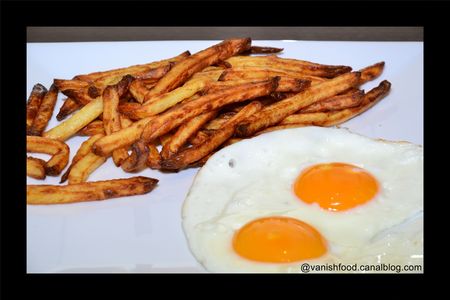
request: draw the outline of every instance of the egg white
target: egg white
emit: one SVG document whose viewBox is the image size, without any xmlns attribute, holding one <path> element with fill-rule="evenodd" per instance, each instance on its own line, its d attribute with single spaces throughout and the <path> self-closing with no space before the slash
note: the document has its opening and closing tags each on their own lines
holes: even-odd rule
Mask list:
<svg viewBox="0 0 450 300">
<path fill-rule="evenodd" d="M 262 263 L 243 258 L 234 252 L 231 241 L 235 232 L 247 223 L 255 219 L 268 216 L 284 216 L 298 219 L 315 227 L 328 242 L 328 253 L 322 257 L 307 262 L 312 264 L 337 263 L 375 263 L 386 262 L 402 264 L 422 263 L 423 241 L 422 219 L 423 201 L 423 152 L 421 146 L 403 142 L 391 142 L 372 139 L 352 133 L 345 129 L 313 127 L 305 127 L 272 132 L 228 146 L 214 154 L 198 173 L 184 203 L 182 214 L 184 231 L 192 253 L 207 270 L 214 272 L 300 272 L 299 266 L 305 261 L 286 264 Z M 329 212 L 314 204 L 310 205 L 299 200 L 294 193 L 292 185 L 299 174 L 309 166 L 328 162 L 344 162 L 363 168 L 376 177 L 380 185 L 380 192 L 368 203 L 343 212 Z M 414 225 L 399 226 L 414 217 Z"/>
</svg>

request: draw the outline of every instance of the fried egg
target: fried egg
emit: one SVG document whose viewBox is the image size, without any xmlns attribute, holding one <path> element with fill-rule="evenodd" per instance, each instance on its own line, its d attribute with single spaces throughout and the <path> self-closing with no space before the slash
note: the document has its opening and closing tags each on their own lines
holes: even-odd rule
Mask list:
<svg viewBox="0 0 450 300">
<path fill-rule="evenodd" d="M 190 249 L 195 258 L 210 272 L 300 272 L 300 265 L 306 262 L 312 265 L 337 263 L 350 264 L 423 264 L 423 151 L 421 146 L 405 142 L 394 142 L 371 139 L 340 128 L 305 127 L 270 132 L 232 145 L 224 148 L 211 157 L 198 173 L 184 202 L 182 211 L 183 227 Z"/>
</svg>

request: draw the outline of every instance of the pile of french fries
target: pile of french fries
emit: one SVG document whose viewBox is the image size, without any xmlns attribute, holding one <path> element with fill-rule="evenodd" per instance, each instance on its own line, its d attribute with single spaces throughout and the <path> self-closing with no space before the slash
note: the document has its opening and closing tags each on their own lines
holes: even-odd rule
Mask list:
<svg viewBox="0 0 450 300">
<path fill-rule="evenodd" d="M 69 185 L 27 185 L 27 204 L 50 204 L 97 200 L 147 193 L 155 187 L 159 180 L 140 176 L 124 179 L 88 182 L 89 175 L 111 157 L 115 165 L 126 172 L 137 172 L 146 168 L 177 171 L 185 168 L 202 166 L 211 155 L 221 148 L 262 133 L 287 128 L 307 126 L 336 126 L 364 112 L 381 100 L 389 92 L 391 84 L 386 80 L 366 93 L 358 87 L 377 77 L 383 72 L 384 62 L 380 62 L 357 71 L 348 66 L 325 65 L 301 60 L 282 58 L 274 55 L 284 49 L 252 46 L 250 37 L 227 40 L 192 55 L 187 51 L 175 57 L 146 64 L 76 76 L 69 80 L 56 79 L 48 91 L 41 83 L 34 86 L 27 104 L 27 152 L 47 153 L 53 156 L 47 161 L 27 156 L 27 175 L 37 179 L 60 175 L 69 162 L 69 148 L 64 141 L 75 135 L 90 136 L 80 146 L 66 171 L 61 177 L 61 184 L 67 181 Z M 52 115 L 59 92 L 67 96 L 56 117 L 60 124 L 44 132 Z"/>
</svg>

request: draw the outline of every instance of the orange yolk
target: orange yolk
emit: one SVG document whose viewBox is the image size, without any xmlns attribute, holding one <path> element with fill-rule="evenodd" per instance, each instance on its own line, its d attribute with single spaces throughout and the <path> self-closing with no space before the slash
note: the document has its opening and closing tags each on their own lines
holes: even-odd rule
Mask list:
<svg viewBox="0 0 450 300">
<path fill-rule="evenodd" d="M 294 184 L 294 190 L 296 195 L 303 201 L 307 203 L 318 203 L 319 206 L 330 211 L 339 211 L 346 210 L 365 203 L 371 200 L 377 193 L 379 189 L 377 180 L 368 172 L 358 167 L 349 164 L 341 163 L 326 163 L 313 166 L 307 169 L 299 175 Z"/>
<path fill-rule="evenodd" d="M 268 217 L 255 220 L 247 224 L 235 233 L 233 240 L 233 248 L 242 257 L 255 261 L 277 263 L 285 263 L 320 257 L 327 252 L 326 243 L 319 232 L 311 226 L 303 222 L 296 219 L 284 217 Z"/>
</svg>

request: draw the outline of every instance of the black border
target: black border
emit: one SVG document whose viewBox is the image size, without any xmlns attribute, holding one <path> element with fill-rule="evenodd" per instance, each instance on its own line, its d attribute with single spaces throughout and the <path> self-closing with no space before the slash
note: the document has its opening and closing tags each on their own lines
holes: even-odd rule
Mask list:
<svg viewBox="0 0 450 300">
<path fill-rule="evenodd" d="M 441 76 L 443 59 L 438 57 L 446 46 L 439 44 L 443 37 L 438 31 L 441 26 L 445 28 L 447 5 L 439 3 L 413 3 L 395 2 L 391 3 L 319 2 L 296 3 L 292 2 L 267 2 L 255 4 L 254 2 L 210 3 L 161 2 L 157 3 L 129 2 L 111 2 L 107 4 L 102 2 L 2 2 L 1 15 L 1 120 L 1 227 L 1 291 L 17 298 L 22 297 L 26 291 L 43 292 L 46 297 L 55 296 L 59 298 L 66 294 L 84 296 L 94 288 L 100 295 L 109 294 L 131 298 L 139 290 L 148 291 L 143 295 L 155 296 L 157 289 L 167 296 L 182 288 L 177 288 L 179 283 L 187 283 L 193 291 L 199 292 L 201 287 L 215 284 L 220 295 L 229 290 L 233 293 L 234 288 L 246 288 L 256 291 L 281 291 L 282 296 L 285 287 L 301 295 L 316 284 L 313 294 L 322 295 L 325 291 L 355 292 L 368 292 L 367 288 L 381 289 L 388 287 L 398 287 L 413 291 L 422 286 L 425 275 L 384 276 L 380 275 L 317 275 L 300 277 L 287 275 L 207 275 L 201 274 L 189 276 L 177 274 L 163 275 L 152 274 L 78 275 L 48 275 L 26 274 L 26 241 L 25 164 L 23 158 L 25 150 L 25 127 L 20 116 L 25 116 L 25 101 L 18 101 L 27 97 L 25 93 L 26 63 L 25 57 L 26 26 L 196 26 L 200 25 L 221 26 L 424 26 L 425 44 L 425 71 L 426 77 L 425 86 L 425 136 L 426 154 L 432 152 L 437 146 L 429 133 L 446 135 L 442 122 L 446 117 L 436 117 L 442 108 L 427 101 L 448 101 L 439 97 L 440 87 L 446 87 Z M 431 262 L 434 256 L 426 245 L 425 274 L 431 273 L 434 268 Z M 172 289 L 163 290 L 159 288 L 163 282 L 169 283 Z M 427 204 L 426 215 L 433 214 L 431 204 Z M 429 222 L 436 217 L 427 217 L 427 230 Z M 235 285 L 227 285 L 230 279 Z M 426 181 L 426 191 L 429 186 Z M 428 156 L 426 161 L 433 158 Z"/>
</svg>

